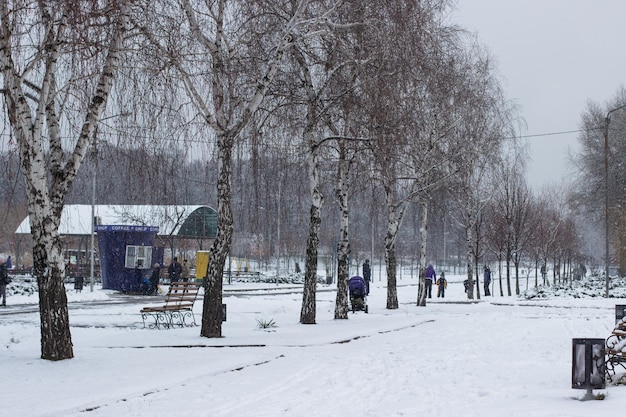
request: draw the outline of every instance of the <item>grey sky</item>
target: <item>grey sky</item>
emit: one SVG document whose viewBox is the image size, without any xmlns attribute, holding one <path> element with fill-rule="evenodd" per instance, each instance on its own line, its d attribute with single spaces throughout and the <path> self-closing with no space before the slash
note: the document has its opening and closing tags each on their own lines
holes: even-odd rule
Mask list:
<svg viewBox="0 0 626 417">
<path fill-rule="evenodd" d="M 458 0 L 456 10 L 451 17 L 453 21 L 474 33 L 496 59 L 507 97 L 519 105 L 521 117 L 526 120 L 527 130 L 519 133 L 528 135 L 579 130 L 580 116 L 588 100 L 603 104 L 615 94 L 626 78 L 626 0 Z M 530 145 L 531 157 L 528 166 L 528 181 L 536 190 L 547 184 L 560 184 L 568 173 L 567 151 L 577 147 L 577 133 L 527 138 Z"/>
</svg>

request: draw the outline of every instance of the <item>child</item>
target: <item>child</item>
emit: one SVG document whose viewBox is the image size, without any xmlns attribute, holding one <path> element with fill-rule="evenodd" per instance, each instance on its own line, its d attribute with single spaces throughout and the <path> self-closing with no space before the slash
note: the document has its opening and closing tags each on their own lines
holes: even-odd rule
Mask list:
<svg viewBox="0 0 626 417">
<path fill-rule="evenodd" d="M 436 283 L 438 287 L 438 292 L 437 297 L 440 298 L 438 297 L 444 298 L 445 294 L 445 288 L 447 288 L 447 281 L 445 278 L 445 273 L 441 271 L 440 277 L 438 278 Z"/>
</svg>

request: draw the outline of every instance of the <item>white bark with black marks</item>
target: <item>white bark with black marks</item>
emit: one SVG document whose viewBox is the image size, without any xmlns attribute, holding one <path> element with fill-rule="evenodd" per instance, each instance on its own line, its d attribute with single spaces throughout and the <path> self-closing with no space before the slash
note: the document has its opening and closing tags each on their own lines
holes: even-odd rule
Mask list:
<svg viewBox="0 0 626 417">
<path fill-rule="evenodd" d="M 77 20 L 81 17 L 64 8 L 68 4 L 61 4 L 56 8 L 40 1 L 31 11 L 11 9 L 7 1 L 0 4 L 0 69 L 4 82 L 4 96 L 7 104 L 9 122 L 17 140 L 28 196 L 29 219 L 33 241 L 33 253 L 34 273 L 38 281 L 41 328 L 41 358 L 52 360 L 62 360 L 74 357 L 64 282 L 65 266 L 58 228 L 65 199 L 90 145 L 95 126 L 105 109 L 115 76 L 118 71 L 123 41 L 129 19 L 128 11 L 124 2 L 108 11 L 110 21 L 113 26 L 109 43 L 100 46 L 105 57 L 97 74 L 97 82 L 93 92 L 83 104 L 86 109 L 81 129 L 74 141 L 74 148 L 67 160 L 63 151 L 62 135 L 69 134 L 58 127 L 64 108 L 58 103 L 59 93 L 56 75 L 68 69 L 58 67 L 60 56 L 75 52 L 64 48 L 70 43 L 83 40 L 67 38 L 72 35 L 69 26 L 85 24 Z M 23 30 L 25 34 L 38 29 L 46 31 L 38 47 L 40 54 L 28 63 L 21 61 L 33 58 L 31 54 L 13 48 Z M 39 69 L 43 75 L 35 98 L 24 89 L 29 74 L 19 73 L 18 68 L 30 67 Z M 33 24 L 28 28 L 13 25 L 19 16 Z M 27 99 L 37 99 L 32 109 Z M 63 88 L 78 88 L 75 84 Z M 84 91 L 75 94 L 84 97 Z"/>
<path fill-rule="evenodd" d="M 340 214 L 340 237 L 337 249 L 338 270 L 337 279 L 337 288 L 334 319 L 348 319 L 348 303 L 349 297 L 348 290 L 350 245 L 349 242 L 349 217 L 348 196 L 349 184 L 348 175 L 350 162 L 347 159 L 347 153 L 345 144 L 341 142 L 338 144 L 339 150 L 339 154 L 337 178 L 337 183 L 335 191 L 336 200 L 339 206 Z"/>
</svg>

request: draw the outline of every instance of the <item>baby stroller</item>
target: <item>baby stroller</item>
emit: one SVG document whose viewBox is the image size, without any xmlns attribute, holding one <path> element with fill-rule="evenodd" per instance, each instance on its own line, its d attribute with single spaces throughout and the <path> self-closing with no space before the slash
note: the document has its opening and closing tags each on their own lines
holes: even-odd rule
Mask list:
<svg viewBox="0 0 626 417">
<path fill-rule="evenodd" d="M 351 308 L 353 312 L 358 311 L 363 311 L 368 314 L 368 308 L 366 298 L 366 289 L 365 282 L 363 278 L 359 276 L 354 276 L 349 279 L 348 283 L 349 293 Z"/>
</svg>

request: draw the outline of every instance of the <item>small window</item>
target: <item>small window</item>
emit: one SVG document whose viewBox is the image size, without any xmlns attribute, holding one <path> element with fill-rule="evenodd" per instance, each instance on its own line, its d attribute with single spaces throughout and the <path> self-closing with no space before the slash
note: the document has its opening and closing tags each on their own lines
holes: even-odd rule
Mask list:
<svg viewBox="0 0 626 417">
<path fill-rule="evenodd" d="M 152 246 L 137 246 L 129 245 L 126 247 L 125 268 L 129 268 L 150 269 L 150 265 L 152 264 Z"/>
</svg>

